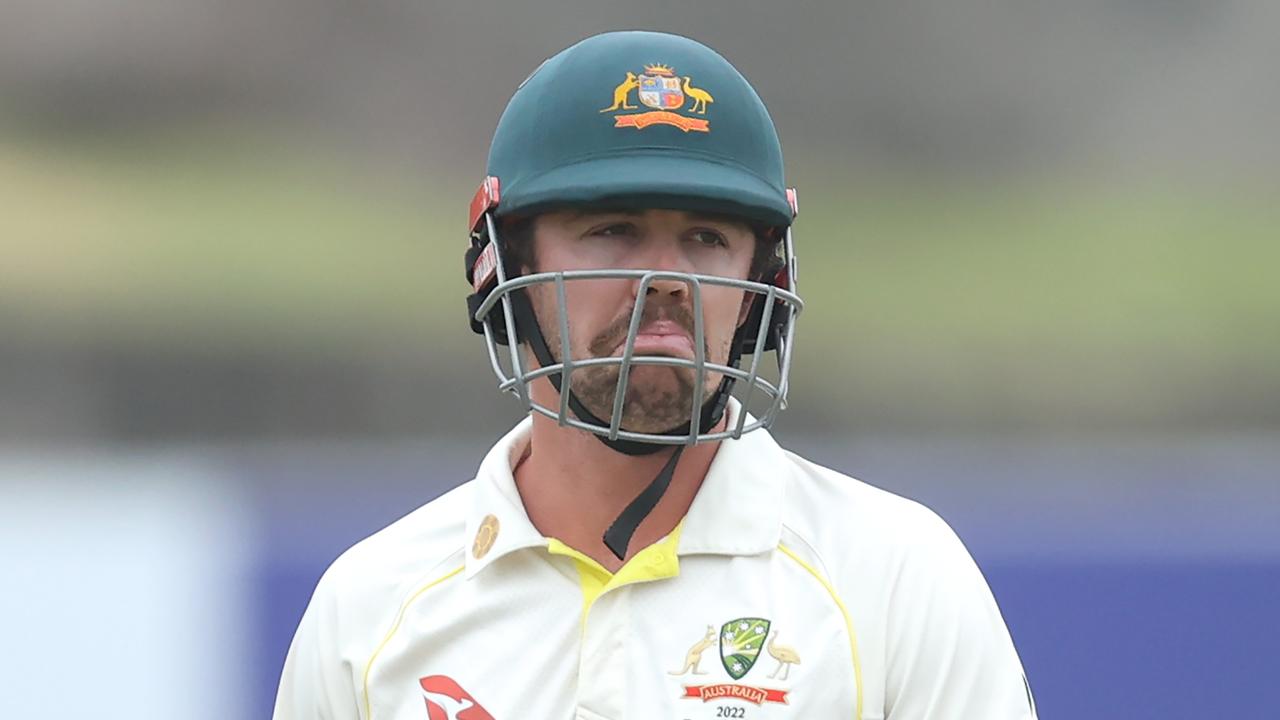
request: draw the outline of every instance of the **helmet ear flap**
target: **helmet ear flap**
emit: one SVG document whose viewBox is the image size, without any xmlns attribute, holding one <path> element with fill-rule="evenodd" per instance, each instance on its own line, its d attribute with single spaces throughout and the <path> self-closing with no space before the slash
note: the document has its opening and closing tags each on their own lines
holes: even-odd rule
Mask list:
<svg viewBox="0 0 1280 720">
<path fill-rule="evenodd" d="M 483 265 L 482 259 L 486 253 L 501 252 L 493 243 L 485 239 L 473 239 L 473 244 L 465 252 L 466 274 L 467 281 L 472 284 L 475 291 L 467 296 L 466 300 L 469 325 L 474 333 L 485 335 L 485 323 L 476 318 L 476 314 L 498 284 L 491 279 L 487 283 L 479 284 L 475 282 L 476 268 Z M 488 323 L 496 343 L 505 347 L 510 344 L 505 317 L 504 304 L 499 302 L 492 307 L 487 316 Z"/>
<path fill-rule="evenodd" d="M 781 243 L 783 256 L 778 258 L 761 273 L 759 281 L 794 293 L 793 280 L 796 261 L 791 245 L 790 227 L 782 228 L 772 228 L 767 231 L 770 237 Z M 768 295 L 759 295 L 753 299 L 748 318 L 735 335 L 735 341 L 739 343 L 743 354 L 755 352 Z M 776 298 L 769 320 L 769 325 L 764 334 L 764 351 L 776 351 L 786 333 L 795 309 L 788 303 Z M 798 194 L 794 188 L 787 188 L 786 195 L 793 219 L 798 215 Z"/>
<path fill-rule="evenodd" d="M 768 296 L 764 294 L 755 294 L 746 320 L 735 334 L 735 342 L 739 343 L 743 355 L 756 352 L 756 345 Z M 765 333 L 763 351 L 777 350 L 777 339 L 785 334 L 790 313 L 788 305 L 784 300 L 774 299 L 774 307 L 769 319 L 769 326 Z M 776 262 L 769 265 L 761 275 L 760 282 L 785 289 L 789 286 L 789 276 L 786 262 L 779 258 Z"/>
<path fill-rule="evenodd" d="M 485 323 L 476 318 L 476 314 L 498 283 L 498 267 L 503 259 L 500 255 L 502 248 L 489 232 L 493 211 L 498 207 L 500 196 L 500 183 L 497 177 L 487 175 L 471 200 L 469 217 L 470 243 L 465 253 L 465 278 L 474 290 L 467 298 L 468 322 L 474 333 L 485 335 Z M 510 345 L 503 303 L 496 303 L 486 318 L 497 343 L 504 346 Z"/>
</svg>

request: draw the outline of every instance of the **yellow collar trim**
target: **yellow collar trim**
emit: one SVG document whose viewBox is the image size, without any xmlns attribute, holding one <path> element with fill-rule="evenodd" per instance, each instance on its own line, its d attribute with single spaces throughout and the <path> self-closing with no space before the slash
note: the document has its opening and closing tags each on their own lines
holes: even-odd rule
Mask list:
<svg viewBox="0 0 1280 720">
<path fill-rule="evenodd" d="M 609 591 L 634 583 L 654 581 L 679 576 L 678 546 L 683 524 L 683 520 L 665 538 L 641 550 L 633 556 L 615 573 L 611 573 L 595 560 L 555 538 L 549 538 L 547 547 L 549 554 L 566 556 L 573 559 L 579 574 L 583 597 L 582 622 L 584 627 L 590 609 L 598 597 Z"/>
</svg>

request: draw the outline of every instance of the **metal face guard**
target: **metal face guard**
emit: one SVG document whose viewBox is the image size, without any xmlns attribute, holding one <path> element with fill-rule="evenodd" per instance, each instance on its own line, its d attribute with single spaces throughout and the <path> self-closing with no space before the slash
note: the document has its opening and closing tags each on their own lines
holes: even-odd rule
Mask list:
<svg viewBox="0 0 1280 720">
<path fill-rule="evenodd" d="M 789 230 L 783 244 L 788 290 L 772 284 L 705 275 L 652 270 L 596 270 L 547 272 L 508 279 L 501 252 L 496 252 L 496 283 L 474 312 L 473 319 L 482 325 L 491 364 L 501 389 L 518 397 L 527 410 L 556 420 L 562 426 L 584 430 L 608 439 L 663 445 L 687 445 L 740 437 L 743 433 L 770 426 L 786 403 L 796 317 L 804 307 L 795 290 L 795 261 Z M 733 426 L 718 432 L 700 432 L 701 400 L 691 403 L 688 434 L 659 434 L 628 431 L 621 426 L 627 386 L 632 367 L 642 365 L 681 367 L 694 371 L 694 399 L 703 399 L 706 374 L 713 371 L 739 385 L 742 408 Z M 640 280 L 621 357 L 574 359 L 571 354 L 570 334 L 565 285 L 573 280 Z M 748 370 L 739 369 L 732 350 L 728 364 L 710 363 L 706 357 L 702 296 L 703 286 L 730 287 L 760 296 L 753 302 L 764 302 Z M 688 287 L 693 307 L 694 359 L 634 354 L 649 287 L 660 280 L 682 282 Z M 533 370 L 527 369 L 519 341 L 508 342 L 510 373 L 501 359 L 498 341 L 492 323 L 500 315 L 506 338 L 518 338 L 512 293 L 546 282 L 555 286 L 561 361 Z M 611 365 L 620 368 L 608 424 L 583 421 L 569 408 L 575 369 Z M 534 402 L 528 389 L 531 380 L 556 375 L 560 381 L 560 402 L 556 408 Z M 778 375 L 776 384 L 761 376 L 761 362 L 771 328 L 782 328 L 772 344 L 776 352 Z M 757 391 L 769 402 L 767 407 L 753 422 L 747 423 L 749 404 Z M 496 226 L 490 214 L 485 213 L 489 241 L 497 242 Z M 786 313 L 781 326 L 775 313 Z M 492 313 L 500 302 L 503 312 Z"/>
</svg>

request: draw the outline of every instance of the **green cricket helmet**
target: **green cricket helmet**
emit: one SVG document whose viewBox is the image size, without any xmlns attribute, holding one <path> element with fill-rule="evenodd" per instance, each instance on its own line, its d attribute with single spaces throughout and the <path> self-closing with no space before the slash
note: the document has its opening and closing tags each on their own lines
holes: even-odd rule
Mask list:
<svg viewBox="0 0 1280 720">
<path fill-rule="evenodd" d="M 529 410 L 594 434 L 615 451 L 641 455 L 677 446 L 654 494 L 647 491 L 618 520 L 605 542 L 624 549 L 633 529 L 658 500 L 684 445 L 730 438 L 770 425 L 785 404 L 795 317 L 804 306 L 795 292 L 796 269 L 790 230 L 797 209 L 795 192 L 785 186 L 781 148 L 774 125 L 761 99 L 742 75 L 716 51 L 688 38 L 655 32 L 625 31 L 592 36 L 548 59 L 519 86 L 499 121 L 490 149 L 486 177 L 472 202 L 470 212 L 471 245 L 466 255 L 466 273 L 474 291 L 467 300 L 472 329 L 484 336 L 500 389 L 517 395 Z M 591 207 L 672 209 L 728 215 L 749 222 L 761 237 L 772 238 L 777 261 L 765 276 L 740 279 L 653 270 L 608 269 L 518 274 L 508 264 L 501 229 L 508 218 L 526 218 L 554 209 Z M 590 277 L 640 280 L 628 335 L 619 358 L 570 358 L 567 335 L 569 325 L 563 301 L 559 304 L 560 347 L 549 347 L 524 288 L 541 283 L 553 284 L 560 298 L 567 282 Z M 693 391 L 689 423 L 662 433 L 638 433 L 621 426 L 629 369 L 648 363 L 693 369 Z M 686 282 L 692 303 L 694 359 L 638 355 L 633 351 L 650 283 L 661 280 Z M 755 295 L 747 321 L 737 331 L 726 363 L 708 361 L 700 310 L 703 285 L 729 286 Z M 611 416 L 605 419 L 587 409 L 572 390 L 574 369 L 605 363 L 620 367 Z M 546 376 L 561 396 L 557 407 L 547 407 L 531 400 L 529 382 Z M 743 409 L 735 423 L 715 432 L 736 383 Z M 761 375 L 761 354 L 776 352 L 779 378 L 772 382 Z M 527 342 L 540 367 L 529 368 L 517 345 Z M 753 396 L 769 404 L 747 423 Z M 723 378 L 715 389 L 702 387 L 709 371 Z M 737 367 L 744 354 L 751 358 L 747 371 Z"/>
<path fill-rule="evenodd" d="M 486 174 L 500 179 L 502 200 L 496 215 L 527 214 L 558 206 L 607 203 L 631 206 L 712 211 L 745 218 L 769 227 L 788 227 L 793 216 L 784 181 L 781 147 L 771 117 L 753 87 L 716 51 L 685 37 L 651 32 L 611 32 L 588 38 L 544 62 L 515 92 L 500 120 L 491 145 Z"/>
</svg>

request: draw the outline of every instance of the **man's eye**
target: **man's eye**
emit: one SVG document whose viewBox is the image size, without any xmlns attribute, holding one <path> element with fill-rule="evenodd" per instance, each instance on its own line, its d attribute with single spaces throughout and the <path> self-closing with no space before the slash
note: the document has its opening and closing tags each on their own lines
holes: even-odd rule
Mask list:
<svg viewBox="0 0 1280 720">
<path fill-rule="evenodd" d="M 709 247 L 724 247 L 728 244 L 726 238 L 721 233 L 710 230 L 700 230 L 692 233 L 691 237 L 700 244 Z"/>
</svg>

